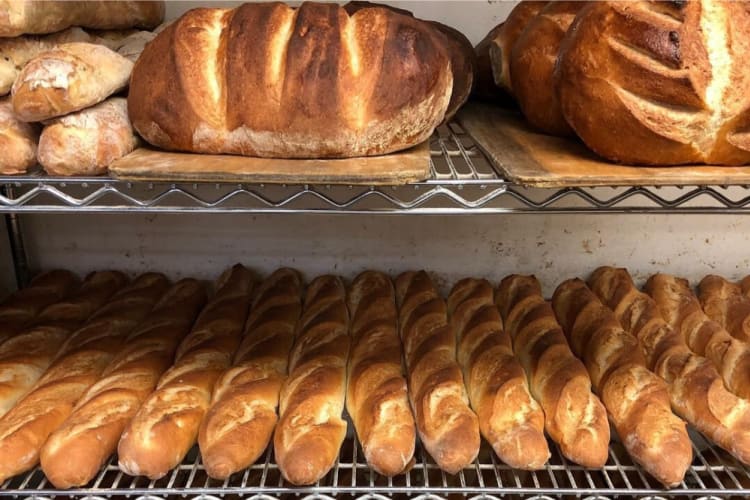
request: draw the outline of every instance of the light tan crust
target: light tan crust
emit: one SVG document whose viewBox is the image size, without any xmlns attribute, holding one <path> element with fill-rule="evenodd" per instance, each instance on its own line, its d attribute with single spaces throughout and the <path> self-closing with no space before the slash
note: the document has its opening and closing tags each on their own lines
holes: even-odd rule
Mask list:
<svg viewBox="0 0 750 500">
<path fill-rule="evenodd" d="M 95 29 L 122 29 L 135 27 L 153 28 L 160 24 L 164 18 L 165 6 L 164 1 L 119 1 L 97 0 L 54 2 L 38 0 L 1 0 L 0 5 L 0 37 L 14 37 L 25 34 L 43 34 L 57 32 L 73 26 L 78 26 Z"/>
<path fill-rule="evenodd" d="M 750 406 L 746 400 L 737 397 L 725 388 L 720 375 L 709 360 L 691 352 L 681 334 L 664 321 L 654 300 L 636 288 L 627 270 L 609 267 L 603 267 L 596 270 L 589 279 L 592 289 L 613 312 L 625 330 L 636 337 L 645 353 L 650 368 L 668 383 L 673 410 L 707 437 L 745 463 L 750 459 Z"/>
<path fill-rule="evenodd" d="M 421 271 L 402 273 L 395 281 L 396 295 L 399 308 L 399 328 L 405 356 L 409 386 L 409 395 L 422 445 L 442 470 L 454 475 L 472 463 L 477 456 L 480 444 L 480 433 L 477 415 L 471 409 L 461 370 L 456 357 L 456 340 L 448 321 L 447 307 L 427 273 Z"/>
<path fill-rule="evenodd" d="M 525 370 L 529 381 L 531 393 L 540 404 L 545 413 L 545 426 L 548 434 L 560 447 L 562 454 L 571 461 L 590 468 L 600 468 L 606 463 L 609 451 L 610 429 L 606 411 L 601 401 L 591 391 L 591 380 L 585 366 L 572 352 L 550 305 L 543 297 L 540 284 L 534 276 L 510 275 L 503 280 L 496 291 L 495 299 L 504 321 L 506 331 L 513 340 L 514 351 Z"/>
<path fill-rule="evenodd" d="M 735 338 L 744 342 L 750 342 L 750 298 L 744 295 L 741 286 L 716 275 L 708 275 L 699 283 L 698 292 L 698 297 L 704 312 L 709 318 L 718 323 Z"/>
<path fill-rule="evenodd" d="M 665 381 L 647 368 L 645 358 L 635 337 L 625 332 L 615 316 L 580 279 L 564 281 L 556 290 L 552 300 L 553 307 L 573 350 L 586 364 L 594 385 L 606 407 L 620 438 L 631 457 L 649 473 L 666 486 L 673 487 L 680 483 L 692 461 L 692 449 L 685 422 L 672 413 L 668 386 Z"/>
<path fill-rule="evenodd" d="M 281 3 L 247 3 L 233 10 L 193 9 L 163 30 L 144 50 L 133 71 L 129 96 L 129 114 L 138 133 L 151 144 L 165 149 L 203 153 L 223 153 L 267 157 L 311 158 L 377 155 L 405 149 L 427 140 L 436 126 L 443 120 L 450 100 L 453 79 L 444 38 L 427 23 L 382 8 L 365 8 L 350 16 L 336 4 L 305 3 L 296 10 Z"/>
<path fill-rule="evenodd" d="M 0 98 L 0 152 L 0 175 L 21 175 L 25 173 L 36 164 L 36 160 L 39 137 L 39 129 L 36 125 L 23 122 L 16 117 L 13 111 L 11 102 L 9 98 Z"/>
<path fill-rule="evenodd" d="M 750 380 L 747 375 L 750 371 L 750 345 L 733 337 L 718 323 L 709 318 L 703 311 L 699 302 L 687 280 L 664 274 L 657 274 L 650 277 L 646 284 L 646 290 L 656 303 L 661 315 L 672 328 L 681 333 L 689 348 L 695 353 L 710 359 L 721 375 L 727 388 L 742 399 L 750 399 Z"/>
<path fill-rule="evenodd" d="M 746 62 L 750 56 L 750 39 L 746 36 L 750 23 L 750 10 L 747 3 L 724 0 L 706 0 L 683 2 L 591 2 L 581 11 L 561 46 L 555 79 L 564 116 L 583 141 L 594 151 L 607 159 L 628 164 L 663 165 L 700 163 L 738 165 L 750 162 L 750 74 L 746 70 Z"/>
<path fill-rule="evenodd" d="M 264 280 L 255 293 L 245 329 L 245 335 L 233 361 L 233 366 L 223 373 L 216 382 L 210 407 L 201 424 L 198 439 L 203 463 L 207 473 L 210 477 L 222 480 L 254 463 L 268 446 L 278 419 L 277 412 L 281 387 L 287 376 L 288 358 L 294 339 L 296 325 L 301 313 L 303 285 L 299 273 L 291 269 L 279 269 Z"/>
<path fill-rule="evenodd" d="M 205 288 L 200 282 L 190 279 L 183 279 L 171 287 L 134 331 L 127 336 L 119 351 L 103 371 L 94 384 L 90 385 L 62 424 L 51 434 L 41 450 L 40 457 L 41 467 L 49 481 L 59 489 L 85 485 L 92 479 L 115 450 L 124 429 L 145 399 L 154 389 L 162 373 L 171 365 L 176 348 L 188 332 L 205 301 Z"/>
<path fill-rule="evenodd" d="M 250 296 L 254 283 L 254 275 L 242 265 L 235 265 L 224 273 L 217 282 L 217 291 L 203 310 L 190 333 L 182 342 L 177 350 L 174 364 L 160 379 L 155 391 L 146 399 L 121 436 L 117 450 L 120 470 L 130 475 L 159 479 L 181 463 L 196 441 L 200 424 L 209 406 L 214 385 L 221 373 L 229 367 L 233 354 L 239 345 L 250 302 Z"/>
<path fill-rule="evenodd" d="M 512 341 L 503 328 L 501 316 L 494 302 L 494 290 L 487 280 L 463 279 L 454 286 L 447 300 L 451 326 L 457 339 L 458 361 L 462 368 L 471 404 L 478 416 L 481 433 L 502 460 L 513 468 L 528 470 L 541 470 L 551 455 L 544 432 L 544 412 L 530 393 L 525 372 L 512 350 Z"/>
<path fill-rule="evenodd" d="M 348 311 L 346 306 L 344 285 L 338 277 L 322 276 L 311 282 L 305 295 L 304 310 L 297 326 L 296 340 L 289 356 L 289 375 L 283 385 L 279 400 L 279 421 L 274 434 L 274 449 L 276 462 L 284 478 L 294 485 L 306 485 L 313 484 L 326 475 L 337 461 L 341 446 L 346 435 L 347 423 L 342 417 L 345 403 L 346 385 L 346 366 L 350 344 Z"/>
<path fill-rule="evenodd" d="M 64 176 L 94 176 L 104 174 L 111 163 L 136 149 L 138 141 L 127 114 L 127 100 L 122 97 L 113 97 L 95 106 L 55 119 L 46 125 L 39 140 L 38 153 L 38 160 L 48 174 Z"/>
<path fill-rule="evenodd" d="M 0 482 L 33 468 L 38 463 L 40 450 L 49 437 L 65 420 L 71 412 L 75 404 L 88 388 L 98 381 L 103 371 L 121 348 L 124 336 L 143 319 L 166 287 L 167 280 L 161 275 L 150 273 L 142 276 L 118 292 L 88 320 L 85 326 L 70 335 L 58 352 L 51 365 L 37 382 L 33 389 L 10 410 L 0 421 Z M 127 279 L 121 272 L 95 273 L 91 281 L 110 281 L 115 288 L 121 288 Z M 70 318 L 77 307 L 72 307 L 73 300 L 69 307 L 56 307 L 52 316 Z"/>
<path fill-rule="evenodd" d="M 409 403 L 406 381 L 402 359 L 402 347 L 398 332 L 398 318 L 394 288 L 391 279 L 385 274 L 373 271 L 366 271 L 356 277 L 349 289 L 347 298 L 351 319 L 352 348 L 350 353 L 348 367 L 348 383 L 346 404 L 368 464 L 374 471 L 386 476 L 392 476 L 402 473 L 410 466 L 414 455 L 416 435 L 415 423 Z"/>
<path fill-rule="evenodd" d="M 13 85 L 11 93 L 14 113 L 20 119 L 27 122 L 43 121 L 84 109 L 99 103 L 127 86 L 133 66 L 131 61 L 103 45 L 79 42 L 62 44 L 31 59 L 21 71 Z"/>
</svg>

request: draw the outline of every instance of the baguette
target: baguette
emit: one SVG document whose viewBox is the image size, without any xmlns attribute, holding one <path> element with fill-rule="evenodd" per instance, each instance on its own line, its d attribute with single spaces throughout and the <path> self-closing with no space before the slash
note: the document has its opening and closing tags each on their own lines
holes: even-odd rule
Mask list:
<svg viewBox="0 0 750 500">
<path fill-rule="evenodd" d="M 348 312 L 346 307 L 344 286 L 338 277 L 322 276 L 314 280 L 309 286 L 305 296 L 304 310 L 298 324 L 296 340 L 289 357 L 289 375 L 281 390 L 279 408 L 280 418 L 274 434 L 274 446 L 276 462 L 284 478 L 292 484 L 301 485 L 313 484 L 327 474 L 338 458 L 340 448 L 346 435 L 347 423 L 342 417 L 345 402 L 346 384 L 346 364 L 350 345 Z"/>
<path fill-rule="evenodd" d="M 735 338 L 744 342 L 750 342 L 750 299 L 743 294 L 741 286 L 716 275 L 710 275 L 703 278 L 699 284 L 699 292 L 698 297 L 703 310 L 708 317 L 717 323 Z"/>
<path fill-rule="evenodd" d="M 471 409 L 461 370 L 456 359 L 456 340 L 449 324 L 445 301 L 440 297 L 430 277 L 424 271 L 403 273 L 396 280 L 395 285 L 399 308 L 400 333 L 403 344 L 409 383 L 409 393 L 419 435 L 424 447 L 441 469 L 451 474 L 455 474 L 472 463 L 477 456 L 480 444 L 480 434 L 478 418 Z"/>
<path fill-rule="evenodd" d="M 707 358 L 714 364 L 729 390 L 744 399 L 750 399 L 750 345 L 734 338 L 718 323 L 710 319 L 703 311 L 697 298 L 691 289 L 687 280 L 664 274 L 657 274 L 650 277 L 645 288 L 648 294 L 654 299 L 661 315 L 671 327 L 682 334 L 688 346 L 694 353 Z"/>
<path fill-rule="evenodd" d="M 541 405 L 545 413 L 545 427 L 549 435 L 560 447 L 562 453 L 567 459 L 589 468 L 600 468 L 607 462 L 609 448 L 610 432 L 606 411 L 600 400 L 592 393 L 590 377 L 583 363 L 572 353 L 560 326 L 549 303 L 543 299 L 540 283 L 532 276 L 511 275 L 505 278 L 496 291 L 496 300 L 505 323 L 506 330 L 513 340 L 514 350 L 526 372 L 530 382 L 531 393 Z"/>
<path fill-rule="evenodd" d="M 529 470 L 540 470 L 551 456 L 544 433 L 544 413 L 529 391 L 527 379 L 523 369 L 513 353 L 511 340 L 503 329 L 502 320 L 494 301 L 493 287 L 485 280 L 463 279 L 454 286 L 447 300 L 451 324 L 458 341 L 458 360 L 463 370 L 471 404 L 478 416 L 481 433 L 502 460 L 513 468 Z"/>
<path fill-rule="evenodd" d="M 280 269 L 266 278 L 255 294 L 242 343 L 235 356 L 233 366 L 221 375 L 215 385 L 211 406 L 201 424 L 199 435 L 199 443 L 203 462 L 207 473 L 210 477 L 224 480 L 232 474 L 253 464 L 268 446 L 278 419 L 277 412 L 280 391 L 287 374 L 288 357 L 294 340 L 295 328 L 302 309 L 302 282 L 299 273 L 290 269 Z"/>
<path fill-rule="evenodd" d="M 36 158 L 39 136 L 38 127 L 33 124 L 26 123 L 18 119 L 13 112 L 11 100 L 7 98 L 0 98 L 0 151 L 4 152 L 0 158 L 0 175 L 20 175 L 25 173 L 36 164 Z"/>
<path fill-rule="evenodd" d="M 101 374 L 122 346 L 123 337 L 143 319 L 163 291 L 166 280 L 162 275 L 146 274 L 118 292 L 107 305 L 101 310 L 82 328 L 70 336 L 58 353 L 52 363 L 30 392 L 13 407 L 0 421 L 0 484 L 12 476 L 29 470 L 38 463 L 40 449 L 51 433 L 63 423 L 80 397 L 98 380 Z"/>
<path fill-rule="evenodd" d="M 348 364 L 348 382 L 346 404 L 368 465 L 379 474 L 393 476 L 404 472 L 413 459 L 416 436 L 415 424 L 409 402 L 402 360 L 402 347 L 398 332 L 398 320 L 393 283 L 387 275 L 369 270 L 356 277 L 349 289 L 347 300 L 351 318 L 352 347 Z"/>
<path fill-rule="evenodd" d="M 241 334 L 247 314 L 253 283 L 253 274 L 242 265 L 236 265 L 224 273 L 217 283 L 217 292 L 202 312 L 191 332 L 183 341 L 177 351 L 174 364 L 161 378 L 155 391 L 147 398 L 123 433 L 118 445 L 119 469 L 133 476 L 144 475 L 152 479 L 161 478 L 180 463 L 195 443 L 201 421 L 209 405 L 214 384 L 219 375 L 229 366 L 232 356 L 239 345 Z"/>
<path fill-rule="evenodd" d="M 717 370 L 709 360 L 690 351 L 682 335 L 664 321 L 654 300 L 636 288 L 627 270 L 608 267 L 596 269 L 589 281 L 593 290 L 614 313 L 626 331 L 637 337 L 651 369 L 665 380 L 669 386 L 671 403 L 674 411 L 708 438 L 746 464 L 750 458 L 750 406 L 747 401 L 739 398 L 726 389 Z"/>
<path fill-rule="evenodd" d="M 162 373 L 171 365 L 175 351 L 180 341 L 189 331 L 205 299 L 205 290 L 200 282 L 190 279 L 184 279 L 174 285 L 154 307 L 138 328 L 128 335 L 121 350 L 102 373 L 101 378 L 87 389 L 65 420 L 49 437 L 41 450 L 40 457 L 41 467 L 49 481 L 59 489 L 85 485 L 93 478 L 109 456 L 114 452 L 124 429 L 145 399 L 154 389 Z"/>
<path fill-rule="evenodd" d="M 685 422 L 672 413 L 667 383 L 648 369 L 637 339 L 624 331 L 614 315 L 580 279 L 564 281 L 555 291 L 552 301 L 553 307 L 574 352 L 582 358 L 591 376 L 593 384 L 600 396 L 628 453 L 646 471 L 666 486 L 673 487 L 680 483 L 692 461 L 692 449 Z"/>
</svg>

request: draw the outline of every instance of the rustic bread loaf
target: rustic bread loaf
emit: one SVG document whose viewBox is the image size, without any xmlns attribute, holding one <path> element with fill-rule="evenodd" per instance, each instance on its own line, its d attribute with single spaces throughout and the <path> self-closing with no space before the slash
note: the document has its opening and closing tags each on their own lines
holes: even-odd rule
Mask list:
<svg viewBox="0 0 750 500">
<path fill-rule="evenodd" d="M 730 282 L 721 276 L 709 275 L 700 280 L 698 297 L 703 310 L 708 317 L 719 324 L 735 338 L 744 342 L 750 342 L 750 297 L 745 296 L 740 285 Z"/>
<path fill-rule="evenodd" d="M 684 2 L 590 2 L 579 14 L 561 46 L 557 67 L 556 82 L 563 113 L 568 122 L 585 143 L 598 154 L 613 161 L 637 164 L 745 164 L 750 162 L 750 72 L 745 70 L 750 51 L 747 34 L 750 29 L 750 12 L 745 2 L 705 0 Z"/>
<path fill-rule="evenodd" d="M 18 175 L 26 173 L 28 169 L 36 164 L 37 147 L 39 138 L 39 129 L 36 125 L 23 122 L 16 117 L 13 111 L 12 104 L 9 98 L 0 98 L 0 150 L 2 154 L 0 158 L 0 175 Z"/>
<path fill-rule="evenodd" d="M 336 4 L 305 3 L 296 10 L 279 3 L 249 3 L 232 10 L 195 8 L 167 27 L 144 50 L 133 71 L 129 96 L 129 114 L 138 133 L 151 144 L 165 149 L 207 153 L 225 153 L 269 157 L 345 157 L 382 154 L 404 149 L 425 141 L 444 117 L 450 100 L 453 79 L 443 37 L 427 23 L 381 8 L 365 8 L 350 16 Z"/>
<path fill-rule="evenodd" d="M 483 100 L 504 102 L 512 99 L 510 93 L 498 86 L 495 81 L 493 73 L 492 61 L 490 55 L 490 48 L 493 41 L 504 28 L 504 23 L 501 23 L 490 31 L 474 48 L 476 63 L 475 83 L 473 91 L 473 96 Z"/>
</svg>

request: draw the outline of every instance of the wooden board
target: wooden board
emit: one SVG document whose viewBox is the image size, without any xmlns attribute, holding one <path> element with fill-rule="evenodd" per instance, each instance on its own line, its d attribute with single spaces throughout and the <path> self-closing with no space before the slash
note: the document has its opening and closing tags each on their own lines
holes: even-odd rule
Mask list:
<svg viewBox="0 0 750 500">
<path fill-rule="evenodd" d="M 507 179 L 526 186 L 555 188 L 579 186 L 735 185 L 750 185 L 750 167 L 696 166 L 664 167 L 644 167 L 620 165 L 607 162 L 594 154 L 580 142 L 546 135 L 535 131 L 526 124 L 519 113 L 484 103 L 470 102 L 458 113 L 458 120 L 461 125 Z"/>
<path fill-rule="evenodd" d="M 140 148 L 110 165 L 109 170 L 112 175 L 123 180 L 162 182 L 230 182 L 286 184 L 353 184 L 376 185 L 399 185 L 426 180 L 430 175 L 430 155 L 429 144 L 425 143 L 405 151 L 383 156 L 345 159 L 300 160 L 296 159 L 274 159 L 221 155 L 208 155 L 165 152 L 147 148 Z"/>
</svg>

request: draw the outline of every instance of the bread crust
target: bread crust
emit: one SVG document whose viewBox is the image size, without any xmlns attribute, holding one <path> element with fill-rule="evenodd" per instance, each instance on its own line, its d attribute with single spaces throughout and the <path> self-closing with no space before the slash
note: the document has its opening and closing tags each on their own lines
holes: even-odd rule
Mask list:
<svg viewBox="0 0 750 500">
<path fill-rule="evenodd" d="M 13 111 L 12 104 L 9 98 L 0 98 L 0 149 L 3 153 L 0 157 L 0 175 L 20 175 L 25 173 L 36 164 L 36 159 L 39 136 L 39 129 L 36 125 L 24 122 L 16 117 Z"/>
</svg>

